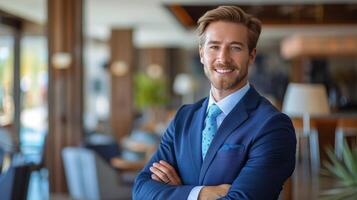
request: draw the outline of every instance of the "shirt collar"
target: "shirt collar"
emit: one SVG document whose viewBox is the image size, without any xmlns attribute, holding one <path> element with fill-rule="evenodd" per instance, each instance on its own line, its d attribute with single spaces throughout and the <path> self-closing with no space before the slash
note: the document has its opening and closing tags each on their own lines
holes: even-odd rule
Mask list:
<svg viewBox="0 0 357 200">
<path fill-rule="evenodd" d="M 214 103 L 220 108 L 225 115 L 228 115 L 235 106 L 248 91 L 250 88 L 250 86 L 248 82 L 247 84 L 240 89 L 227 96 L 218 102 L 215 101 L 212 95 L 212 91 L 210 91 L 209 100 L 207 108 L 208 111 L 209 106 L 213 104 Z"/>
</svg>

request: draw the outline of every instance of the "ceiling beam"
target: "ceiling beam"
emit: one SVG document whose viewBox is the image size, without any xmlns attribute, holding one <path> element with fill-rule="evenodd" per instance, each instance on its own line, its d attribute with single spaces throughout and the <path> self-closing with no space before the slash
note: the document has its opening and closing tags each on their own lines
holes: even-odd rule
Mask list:
<svg viewBox="0 0 357 200">
<path fill-rule="evenodd" d="M 315 3 L 317 4 L 274 4 L 252 5 L 237 5 L 245 11 L 261 20 L 264 25 L 357 25 L 357 3 L 329 3 L 321 4 Z M 169 10 L 184 27 L 191 29 L 195 27 L 198 19 L 209 10 L 216 8 L 219 5 L 182 5 L 174 4 L 172 5 L 165 5 Z"/>
</svg>

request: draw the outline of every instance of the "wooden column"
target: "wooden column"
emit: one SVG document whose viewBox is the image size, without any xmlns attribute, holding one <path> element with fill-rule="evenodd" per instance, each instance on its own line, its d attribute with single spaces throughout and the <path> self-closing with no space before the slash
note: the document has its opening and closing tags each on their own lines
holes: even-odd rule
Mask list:
<svg viewBox="0 0 357 200">
<path fill-rule="evenodd" d="M 133 93 L 133 69 L 132 71 L 133 65 L 132 65 L 134 46 L 133 48 L 132 33 L 132 29 L 113 29 L 111 33 L 110 45 L 111 49 L 111 63 L 110 67 L 111 75 L 111 123 L 112 133 L 115 138 L 120 142 L 121 138 L 129 134 L 132 128 L 133 117 L 134 113 L 133 104 L 134 104 Z"/>
<path fill-rule="evenodd" d="M 305 71 L 303 63 L 304 61 L 302 57 L 297 57 L 292 60 L 292 64 L 290 74 L 290 80 L 293 82 L 299 83 L 303 83 L 304 81 L 304 71 Z"/>
<path fill-rule="evenodd" d="M 66 182 L 64 174 L 63 164 L 61 154 L 63 148 L 69 146 L 78 146 L 82 138 L 83 130 L 82 114 L 83 112 L 83 70 L 82 55 L 83 51 L 82 46 L 83 35 L 82 30 L 82 22 L 83 10 L 82 0 L 48 0 L 48 28 L 49 72 L 49 89 L 48 104 L 49 130 L 46 142 L 46 159 L 45 163 L 49 171 L 49 185 L 51 193 L 62 193 L 67 192 Z M 62 54 L 68 62 L 67 64 L 56 61 Z"/>
</svg>

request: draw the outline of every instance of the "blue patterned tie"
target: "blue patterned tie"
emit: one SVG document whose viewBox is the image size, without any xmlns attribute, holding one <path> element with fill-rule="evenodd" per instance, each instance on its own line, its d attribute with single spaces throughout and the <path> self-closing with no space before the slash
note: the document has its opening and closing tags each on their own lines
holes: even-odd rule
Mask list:
<svg viewBox="0 0 357 200">
<path fill-rule="evenodd" d="M 212 141 L 217 130 L 217 124 L 216 119 L 218 115 L 222 112 L 219 107 L 215 104 L 213 104 L 209 107 L 208 112 L 205 121 L 205 128 L 203 129 L 202 136 L 202 158 L 204 159 L 210 145 Z"/>
</svg>

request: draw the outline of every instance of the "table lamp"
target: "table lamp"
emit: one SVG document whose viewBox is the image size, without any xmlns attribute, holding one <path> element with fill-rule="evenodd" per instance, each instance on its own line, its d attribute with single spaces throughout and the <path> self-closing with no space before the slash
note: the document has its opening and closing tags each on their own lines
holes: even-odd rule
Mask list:
<svg viewBox="0 0 357 200">
<path fill-rule="evenodd" d="M 312 168 L 313 172 L 317 172 L 320 167 L 320 163 L 318 135 L 316 131 L 310 131 L 310 116 L 326 115 L 330 113 L 326 91 L 324 85 L 320 84 L 314 84 L 290 83 L 285 94 L 282 111 L 292 117 L 303 117 L 303 136 L 309 138 L 311 160 Z M 297 145 L 298 150 L 299 148 L 299 141 Z M 297 139 L 299 140 L 299 136 Z"/>
<path fill-rule="evenodd" d="M 303 117 L 303 128 L 304 134 L 310 133 L 310 116 L 326 115 L 330 113 L 328 102 L 327 94 L 324 85 L 320 84 L 298 83 L 290 83 L 285 94 L 282 111 L 292 117 Z"/>
</svg>

